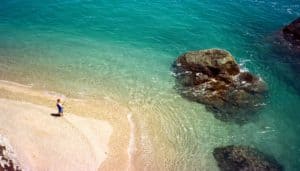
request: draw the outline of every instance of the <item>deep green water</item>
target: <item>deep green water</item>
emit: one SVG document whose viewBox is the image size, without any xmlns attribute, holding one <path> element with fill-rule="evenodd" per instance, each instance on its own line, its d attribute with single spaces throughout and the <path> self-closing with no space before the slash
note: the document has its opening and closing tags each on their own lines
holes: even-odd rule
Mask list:
<svg viewBox="0 0 300 171">
<path fill-rule="evenodd" d="M 272 44 L 272 38 L 283 25 L 300 16 L 300 2 L 296 0 L 268 1 L 242 0 L 223 1 L 219 0 L 207 1 L 148 1 L 144 0 L 128 2 L 120 1 L 64 0 L 3 0 L 0 4 L 0 79 L 15 81 L 27 84 L 32 84 L 36 87 L 81 97 L 109 97 L 130 108 L 133 114 L 135 125 L 139 132 L 136 136 L 137 148 L 142 151 L 134 162 L 149 170 L 218 170 L 212 155 L 214 147 L 231 144 L 251 145 L 275 157 L 288 170 L 300 170 L 300 108 L 299 73 L 290 67 L 290 63 L 280 60 L 283 54 L 275 54 Z M 174 89 L 175 81 L 171 72 L 171 64 L 179 55 L 189 50 L 205 49 L 208 48 L 222 48 L 231 52 L 243 68 L 261 76 L 269 86 L 270 91 L 268 100 L 264 109 L 260 111 L 257 121 L 242 126 L 222 122 L 214 118 L 212 114 L 206 111 L 203 105 L 184 100 Z"/>
</svg>

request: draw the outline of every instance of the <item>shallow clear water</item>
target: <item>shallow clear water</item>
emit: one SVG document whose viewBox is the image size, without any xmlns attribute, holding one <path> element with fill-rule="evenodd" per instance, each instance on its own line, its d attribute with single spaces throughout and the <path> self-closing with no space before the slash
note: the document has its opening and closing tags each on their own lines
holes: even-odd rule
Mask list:
<svg viewBox="0 0 300 171">
<path fill-rule="evenodd" d="M 249 0 L 223 1 L 219 0 L 209 1 L 175 1 L 155 2 L 143 0 L 134 2 L 77 0 L 42 1 L 34 0 L 6 0 L 0 3 L 0 78 L 33 85 L 37 88 L 52 90 L 83 98 L 96 97 L 110 97 L 131 109 L 136 127 L 137 152 L 136 167 L 152 170 L 218 170 L 211 151 L 218 146 L 232 144 L 251 145 L 275 157 L 288 170 L 300 170 L 300 137 L 299 111 L 300 99 L 297 85 L 299 73 L 291 68 L 289 64 L 281 60 L 281 55 L 274 53 L 271 38 L 283 26 L 300 15 L 300 6 L 298 0 L 274 1 L 259 1 Z M 174 88 L 175 82 L 171 72 L 171 64 L 181 54 L 189 50 L 215 48 L 223 48 L 231 52 L 243 67 L 260 76 L 267 82 L 270 92 L 266 107 L 261 111 L 257 120 L 242 126 L 219 121 L 200 104 L 188 101 L 177 94 Z"/>
</svg>

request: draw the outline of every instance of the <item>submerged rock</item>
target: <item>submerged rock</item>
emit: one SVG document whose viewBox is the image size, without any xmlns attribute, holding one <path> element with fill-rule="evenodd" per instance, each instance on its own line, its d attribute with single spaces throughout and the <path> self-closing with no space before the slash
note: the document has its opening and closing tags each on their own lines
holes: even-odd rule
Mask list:
<svg viewBox="0 0 300 171">
<path fill-rule="evenodd" d="M 270 39 L 272 46 L 273 46 L 272 51 L 276 52 L 278 54 L 285 60 L 288 62 L 294 63 L 294 60 L 298 60 L 295 62 L 299 62 L 300 46 L 300 16 L 299 18 L 295 20 L 288 25 L 285 26 L 279 31 L 274 35 L 272 39 Z"/>
<path fill-rule="evenodd" d="M 263 153 L 253 148 L 248 147 L 244 146 L 236 146 L 230 145 L 232 146 L 221 147 L 215 148 L 213 152 L 213 155 L 216 160 L 221 171 L 280 171 L 284 170 L 283 166 L 278 163 L 274 158 Z"/>
<path fill-rule="evenodd" d="M 276 60 L 278 64 L 277 66 L 273 66 L 278 74 L 280 79 L 285 82 L 290 86 L 293 87 L 296 93 L 300 94 L 300 82 L 295 80 L 299 78 L 300 74 L 300 21 L 300 17 L 299 17 L 288 25 L 283 27 L 283 28 L 270 38 L 268 42 L 271 46 L 270 47 L 271 53 L 267 53 L 270 58 L 271 56 L 271 60 Z"/>
<path fill-rule="evenodd" d="M 282 30 L 283 38 L 287 41 L 291 43 L 292 45 L 297 46 L 298 46 L 299 49 L 300 47 L 300 16 L 299 18 L 295 20 L 288 25 L 283 28 Z"/>
<path fill-rule="evenodd" d="M 216 118 L 225 121 L 233 121 L 242 124 L 251 119 L 264 101 L 267 88 L 264 82 L 258 77 L 246 71 L 241 70 L 231 54 L 225 50 L 215 49 L 208 49 L 210 50 L 191 51 L 180 56 L 175 62 L 174 69 L 177 80 L 177 87 L 180 93 L 185 97 L 191 100 L 205 104 L 208 109 L 214 112 Z"/>
</svg>

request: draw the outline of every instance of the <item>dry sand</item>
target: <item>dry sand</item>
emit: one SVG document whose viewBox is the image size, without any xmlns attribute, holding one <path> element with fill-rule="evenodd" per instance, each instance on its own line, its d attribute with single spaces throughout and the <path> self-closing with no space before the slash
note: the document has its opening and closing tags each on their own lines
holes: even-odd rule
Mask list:
<svg viewBox="0 0 300 171">
<path fill-rule="evenodd" d="M 131 133 L 130 124 L 133 122 L 127 119 L 131 112 L 126 106 L 108 97 L 99 98 L 89 97 L 91 98 L 73 96 L 72 93 L 67 96 L 61 93 L 55 92 L 51 90 L 44 90 L 43 88 L 33 87 L 30 85 L 26 85 L 4 80 L 0 80 L 0 98 L 21 102 L 26 102 L 40 106 L 51 108 L 54 113 L 56 109 L 55 103 L 57 98 L 61 98 L 64 102 L 66 99 L 65 108 L 65 112 L 72 113 L 81 118 L 91 118 L 98 120 L 107 121 L 112 126 L 113 132 L 110 137 L 109 144 L 109 151 L 106 159 L 97 170 L 133 170 L 131 166 L 131 149 L 133 145 L 134 137 L 130 137 Z M 78 129 L 83 132 L 82 128 Z M 1 133 L 1 125 L 0 127 L 0 135 Z M 76 150 L 72 153 L 76 154 Z M 35 116 L 34 119 L 38 119 Z M 2 122 L 4 120 L 0 118 Z M 62 159 L 60 162 L 64 162 Z M 66 118 L 68 118 L 68 114 Z"/>
<path fill-rule="evenodd" d="M 25 170 L 73 170 L 97 170 L 105 159 L 109 152 L 108 143 L 113 130 L 112 126 L 107 122 L 85 117 L 82 117 L 67 113 L 62 117 L 54 117 L 50 115 L 55 111 L 50 108 L 29 103 L 5 99 L 0 99 L 0 134 L 9 140 L 10 144 L 14 150 L 21 166 Z"/>
</svg>

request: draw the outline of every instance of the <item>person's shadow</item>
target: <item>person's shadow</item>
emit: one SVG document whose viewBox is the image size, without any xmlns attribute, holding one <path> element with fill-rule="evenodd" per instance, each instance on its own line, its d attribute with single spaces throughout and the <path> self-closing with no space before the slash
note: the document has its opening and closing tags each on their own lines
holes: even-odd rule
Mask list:
<svg viewBox="0 0 300 171">
<path fill-rule="evenodd" d="M 60 117 L 62 116 L 58 113 L 51 113 L 50 115 L 54 117 Z"/>
</svg>

